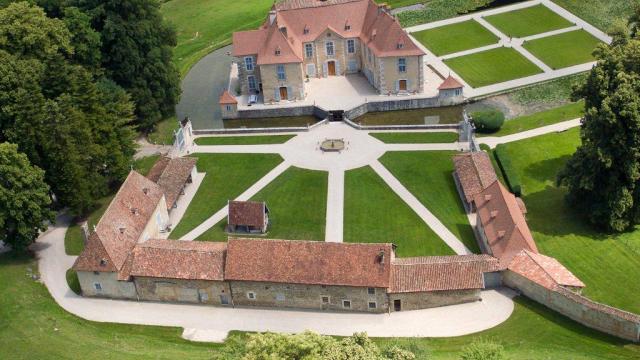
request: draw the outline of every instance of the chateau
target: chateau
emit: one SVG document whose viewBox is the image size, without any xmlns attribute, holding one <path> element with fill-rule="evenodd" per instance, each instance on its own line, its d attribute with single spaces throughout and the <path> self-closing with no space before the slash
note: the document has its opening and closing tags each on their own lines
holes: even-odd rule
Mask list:
<svg viewBox="0 0 640 360">
<path fill-rule="evenodd" d="M 241 95 L 261 95 L 264 102 L 305 99 L 305 79 L 362 73 L 373 87 L 381 94 L 419 93 L 423 91 L 424 78 L 423 59 L 424 53 L 410 38 L 385 5 L 378 5 L 372 0 L 294 0 L 274 4 L 264 24 L 257 30 L 237 32 L 233 34 L 233 55 L 238 66 L 238 75 Z"/>
</svg>

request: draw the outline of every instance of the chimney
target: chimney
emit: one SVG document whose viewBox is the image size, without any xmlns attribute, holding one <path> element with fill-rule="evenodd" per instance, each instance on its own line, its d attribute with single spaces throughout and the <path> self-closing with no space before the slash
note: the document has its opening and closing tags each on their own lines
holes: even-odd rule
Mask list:
<svg viewBox="0 0 640 360">
<path fill-rule="evenodd" d="M 273 24 L 276 18 L 276 12 L 275 10 L 271 10 L 269 13 L 269 23 L 272 24 Z"/>
<path fill-rule="evenodd" d="M 494 210 L 490 212 L 491 219 L 492 218 L 493 218 L 497 217 L 498 213 L 498 211 L 496 210 Z"/>
<path fill-rule="evenodd" d="M 125 227 L 120 227 L 119 230 L 120 234 L 124 234 L 124 233 L 126 229 Z"/>
<path fill-rule="evenodd" d="M 138 208 L 133 207 L 131 208 L 130 209 L 131 213 L 135 215 L 137 215 L 139 212 Z"/>
</svg>

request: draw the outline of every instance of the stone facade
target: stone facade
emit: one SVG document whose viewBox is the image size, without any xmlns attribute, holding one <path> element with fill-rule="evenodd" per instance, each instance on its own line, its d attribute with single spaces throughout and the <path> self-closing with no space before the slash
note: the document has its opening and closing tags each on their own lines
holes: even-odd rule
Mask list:
<svg viewBox="0 0 640 360">
<path fill-rule="evenodd" d="M 321 310 L 372 312 L 379 313 L 387 311 L 388 307 L 386 288 L 374 288 L 343 286 L 332 286 L 276 283 L 244 281 L 230 281 L 233 294 L 233 302 L 235 306 L 250 306 L 295 308 Z M 348 308 L 344 301 L 350 301 Z M 370 307 L 370 303 L 375 303 L 375 307 Z"/>
<path fill-rule="evenodd" d="M 98 272 L 78 271 L 77 274 L 82 292 L 83 296 L 96 297 L 101 297 L 119 299 L 137 299 L 136 288 L 132 282 L 118 280 L 118 274 L 114 272 Z"/>
<path fill-rule="evenodd" d="M 480 289 L 475 289 L 473 290 L 443 291 L 405 293 L 389 294 L 390 311 L 396 311 L 399 300 L 400 311 L 416 310 L 464 303 L 478 301 L 480 300 Z"/>
<path fill-rule="evenodd" d="M 264 101 L 268 103 L 284 100 L 293 100 L 305 98 L 304 79 L 301 64 L 295 63 L 288 64 L 260 65 L 260 71 L 261 75 L 260 82 L 262 89 Z M 278 73 L 280 69 L 284 69 L 284 80 Z"/>
<path fill-rule="evenodd" d="M 198 303 L 223 306 L 232 305 L 231 300 L 231 292 L 228 283 L 223 281 L 190 280 L 174 279 L 167 279 L 144 277 L 135 277 L 134 282 L 140 300 L 152 301 L 175 302 Z"/>
</svg>

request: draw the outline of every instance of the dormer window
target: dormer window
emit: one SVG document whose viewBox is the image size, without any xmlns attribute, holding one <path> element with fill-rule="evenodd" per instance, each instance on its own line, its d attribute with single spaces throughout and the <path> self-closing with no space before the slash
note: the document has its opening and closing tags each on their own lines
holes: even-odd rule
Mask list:
<svg viewBox="0 0 640 360">
<path fill-rule="evenodd" d="M 397 45 L 397 49 L 401 49 L 404 48 L 404 43 L 398 43 Z"/>
<path fill-rule="evenodd" d="M 351 26 L 347 24 L 346 26 L 345 24 L 345 31 L 347 31 L 351 30 Z"/>
<path fill-rule="evenodd" d="M 280 56 L 281 54 L 281 50 L 278 46 L 275 50 L 275 54 L 276 56 Z"/>
<path fill-rule="evenodd" d="M 309 34 L 310 30 L 308 26 L 306 24 L 303 30 L 303 34 Z"/>
<path fill-rule="evenodd" d="M 105 259 L 101 259 L 100 262 L 100 266 L 104 267 L 105 265 L 106 267 L 107 261 Z"/>
</svg>

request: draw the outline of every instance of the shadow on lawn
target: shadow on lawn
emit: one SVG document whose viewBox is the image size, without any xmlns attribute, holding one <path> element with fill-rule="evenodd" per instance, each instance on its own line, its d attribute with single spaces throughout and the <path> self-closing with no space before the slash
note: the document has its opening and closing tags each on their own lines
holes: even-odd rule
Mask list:
<svg viewBox="0 0 640 360">
<path fill-rule="evenodd" d="M 571 157 L 571 155 L 566 155 L 558 157 L 547 159 L 532 164 L 528 166 L 524 169 L 524 176 L 529 177 L 538 181 L 543 182 L 550 181 L 555 183 L 557 174 L 559 173 L 566 163 Z M 549 174 L 555 174 L 550 178 Z"/>
</svg>

